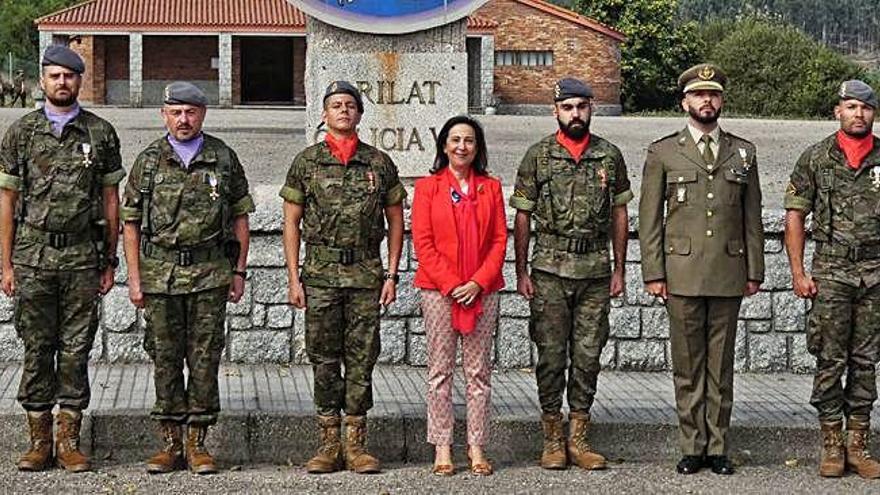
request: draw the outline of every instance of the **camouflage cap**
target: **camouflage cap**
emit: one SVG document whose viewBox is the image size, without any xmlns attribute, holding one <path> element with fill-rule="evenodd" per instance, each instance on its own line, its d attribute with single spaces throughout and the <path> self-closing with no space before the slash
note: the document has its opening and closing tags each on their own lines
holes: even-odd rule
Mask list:
<svg viewBox="0 0 880 495">
<path fill-rule="evenodd" d="M 557 102 L 576 97 L 591 98 L 593 97 L 593 92 L 591 87 L 586 82 L 573 78 L 563 78 L 556 82 L 554 86 L 554 102 Z"/>
<path fill-rule="evenodd" d="M 335 94 L 350 94 L 355 100 L 358 108 L 358 112 L 362 114 L 364 111 L 363 101 L 360 92 L 350 83 L 343 80 L 339 80 L 331 83 L 327 88 L 322 102 L 326 102 L 327 98 Z"/>
<path fill-rule="evenodd" d="M 878 100 L 872 87 L 866 83 L 860 80 L 849 80 L 841 83 L 838 93 L 839 100 L 856 99 L 876 109 L 878 106 Z"/>
<path fill-rule="evenodd" d="M 85 64 L 82 58 L 75 52 L 66 46 L 58 45 L 52 45 L 47 48 L 44 53 L 41 62 L 41 66 L 47 66 L 54 65 L 64 67 L 78 74 L 83 74 L 85 71 Z"/>
<path fill-rule="evenodd" d="M 189 82 L 177 81 L 167 85 L 164 90 L 164 103 L 173 105 L 176 104 L 186 104 L 203 107 L 206 107 L 208 103 L 207 97 L 203 91 L 195 85 Z"/>
<path fill-rule="evenodd" d="M 721 69 L 712 64 L 698 64 L 688 69 L 681 74 L 678 79 L 678 86 L 682 93 L 686 93 L 699 90 L 724 91 L 724 87 L 727 83 L 727 77 Z"/>
</svg>

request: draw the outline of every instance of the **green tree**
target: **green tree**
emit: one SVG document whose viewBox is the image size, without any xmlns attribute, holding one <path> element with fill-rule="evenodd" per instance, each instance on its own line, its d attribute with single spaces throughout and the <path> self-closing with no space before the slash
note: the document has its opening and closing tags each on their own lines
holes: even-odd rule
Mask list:
<svg viewBox="0 0 880 495">
<path fill-rule="evenodd" d="M 4 58 L 7 52 L 12 52 L 17 59 L 36 60 L 39 48 L 38 33 L 33 21 L 37 18 L 76 3 L 81 0 L 0 0 L 0 49 Z"/>
<path fill-rule="evenodd" d="M 769 116 L 829 116 L 836 101 L 836 91 L 843 80 L 866 77 L 865 71 L 838 53 L 822 45 L 801 30 L 781 22 L 758 18 L 751 18 L 732 24 L 733 30 L 709 48 L 707 58 L 723 68 L 731 80 L 725 93 L 729 111 L 746 114 Z"/>
<path fill-rule="evenodd" d="M 682 22 L 678 16 L 678 0 L 575 0 L 572 6 L 575 11 L 614 27 L 627 36 L 627 41 L 621 47 L 622 103 L 627 111 L 673 108 L 677 103 L 677 77 L 685 69 L 697 62 L 704 50 L 695 22 Z"/>
</svg>

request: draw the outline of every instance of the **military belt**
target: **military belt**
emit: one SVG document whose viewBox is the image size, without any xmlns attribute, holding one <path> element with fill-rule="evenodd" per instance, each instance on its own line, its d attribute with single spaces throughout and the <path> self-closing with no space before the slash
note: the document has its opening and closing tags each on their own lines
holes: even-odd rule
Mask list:
<svg viewBox="0 0 880 495">
<path fill-rule="evenodd" d="M 166 248 L 154 243 L 147 241 L 142 241 L 141 246 L 141 252 L 147 257 L 177 264 L 178 266 L 187 267 L 195 264 L 219 260 L 225 258 L 225 253 L 223 247 L 218 244 L 179 249 L 173 248 Z"/>
<path fill-rule="evenodd" d="M 607 250 L 608 248 L 608 237 L 590 238 L 576 238 L 544 233 L 539 233 L 536 241 L 536 245 L 541 247 L 578 254 L 584 254 Z"/>
<path fill-rule="evenodd" d="M 379 253 L 378 249 L 351 248 L 338 248 L 320 245 L 307 245 L 307 256 L 320 261 L 336 263 L 344 265 L 350 265 L 363 260 L 379 258 Z"/>
<path fill-rule="evenodd" d="M 851 261 L 859 261 L 880 258 L 880 245 L 871 245 L 857 246 L 816 242 L 815 253 L 821 255 L 834 257 L 845 258 Z"/>
<path fill-rule="evenodd" d="M 38 243 L 48 245 L 56 249 L 62 249 L 92 241 L 92 237 L 91 232 L 87 229 L 83 231 L 75 232 L 60 232 L 43 230 L 28 224 L 23 223 L 18 226 L 17 234 L 23 239 L 34 241 Z"/>
</svg>

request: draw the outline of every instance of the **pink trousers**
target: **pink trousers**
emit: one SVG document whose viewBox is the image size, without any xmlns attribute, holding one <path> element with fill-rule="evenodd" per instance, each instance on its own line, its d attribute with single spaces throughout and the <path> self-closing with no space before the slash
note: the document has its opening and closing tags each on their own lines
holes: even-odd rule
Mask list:
<svg viewBox="0 0 880 495">
<path fill-rule="evenodd" d="M 483 296 L 483 312 L 477 322 L 475 330 L 466 336 L 455 331 L 451 324 L 452 300 L 442 295 L 439 291 L 422 289 L 421 294 L 421 305 L 427 339 L 428 369 L 427 383 L 428 387 L 427 402 L 427 442 L 436 445 L 452 445 L 454 420 L 452 400 L 452 386 L 457 344 L 460 338 L 462 351 L 462 365 L 466 382 L 467 420 L 467 441 L 469 445 L 484 445 L 488 434 L 491 399 L 491 351 L 494 331 L 497 321 L 499 300 L 497 292 Z"/>
</svg>

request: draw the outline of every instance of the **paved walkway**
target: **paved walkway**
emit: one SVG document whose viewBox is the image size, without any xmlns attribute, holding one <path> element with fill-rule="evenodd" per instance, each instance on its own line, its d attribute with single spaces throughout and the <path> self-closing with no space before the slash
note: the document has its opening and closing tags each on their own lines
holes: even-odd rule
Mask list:
<svg viewBox="0 0 880 495">
<path fill-rule="evenodd" d="M 306 366 L 253 365 L 224 365 L 220 373 L 221 406 L 224 412 L 281 412 L 307 415 L 313 413 L 311 368 Z M 646 373 L 602 372 L 592 416 L 595 421 L 658 424 L 676 424 L 672 377 L 667 373 Z M 813 425 L 815 414 L 808 401 L 812 380 L 810 376 L 783 374 L 739 374 L 735 380 L 734 423 L 788 426 Z M 151 365 L 100 365 L 90 368 L 92 391 L 91 413 L 117 410 L 150 410 L 155 397 Z M 374 377 L 375 405 L 371 415 L 417 417 L 425 416 L 426 385 L 424 368 L 377 367 Z M 534 374 L 524 371 L 493 373 L 492 403 L 494 416 L 536 419 L 539 410 Z M 0 413 L 19 411 L 15 396 L 21 373 L 20 365 L 0 366 Z M 454 404 L 464 407 L 464 379 L 459 373 L 454 383 Z"/>
<path fill-rule="evenodd" d="M 220 383 L 222 414 L 209 443 L 226 465 L 264 463 L 297 465 L 305 462 L 317 446 L 312 399 L 311 367 L 267 365 L 245 366 L 227 365 L 222 368 Z M 748 374 L 736 376 L 730 452 L 741 464 L 776 465 L 792 458 L 813 462 L 818 452 L 818 432 L 814 412 L 807 402 L 812 382 L 809 376 L 781 374 L 766 375 Z M 678 457 L 677 432 L 672 381 L 669 373 L 638 373 L 604 372 L 600 375 L 598 395 L 593 410 L 592 444 L 615 461 L 662 462 Z M 108 463 L 136 462 L 159 443 L 148 414 L 154 400 L 151 365 L 99 365 L 90 368 L 93 395 L 83 433 L 83 446 Z M 432 447 L 425 443 L 425 372 L 424 368 L 378 367 L 374 375 L 374 407 L 370 414 L 370 448 L 386 462 L 424 462 L 431 458 Z M 526 371 L 494 373 L 492 393 L 493 419 L 489 453 L 496 461 L 513 465 L 531 462 L 539 456 L 542 438 L 534 375 Z M 22 367 L 10 364 L 0 367 L 0 457 L 12 457 L 26 445 L 23 416 L 15 398 Z M 464 442 L 464 379 L 458 374 L 455 381 L 456 444 Z"/>
</svg>

